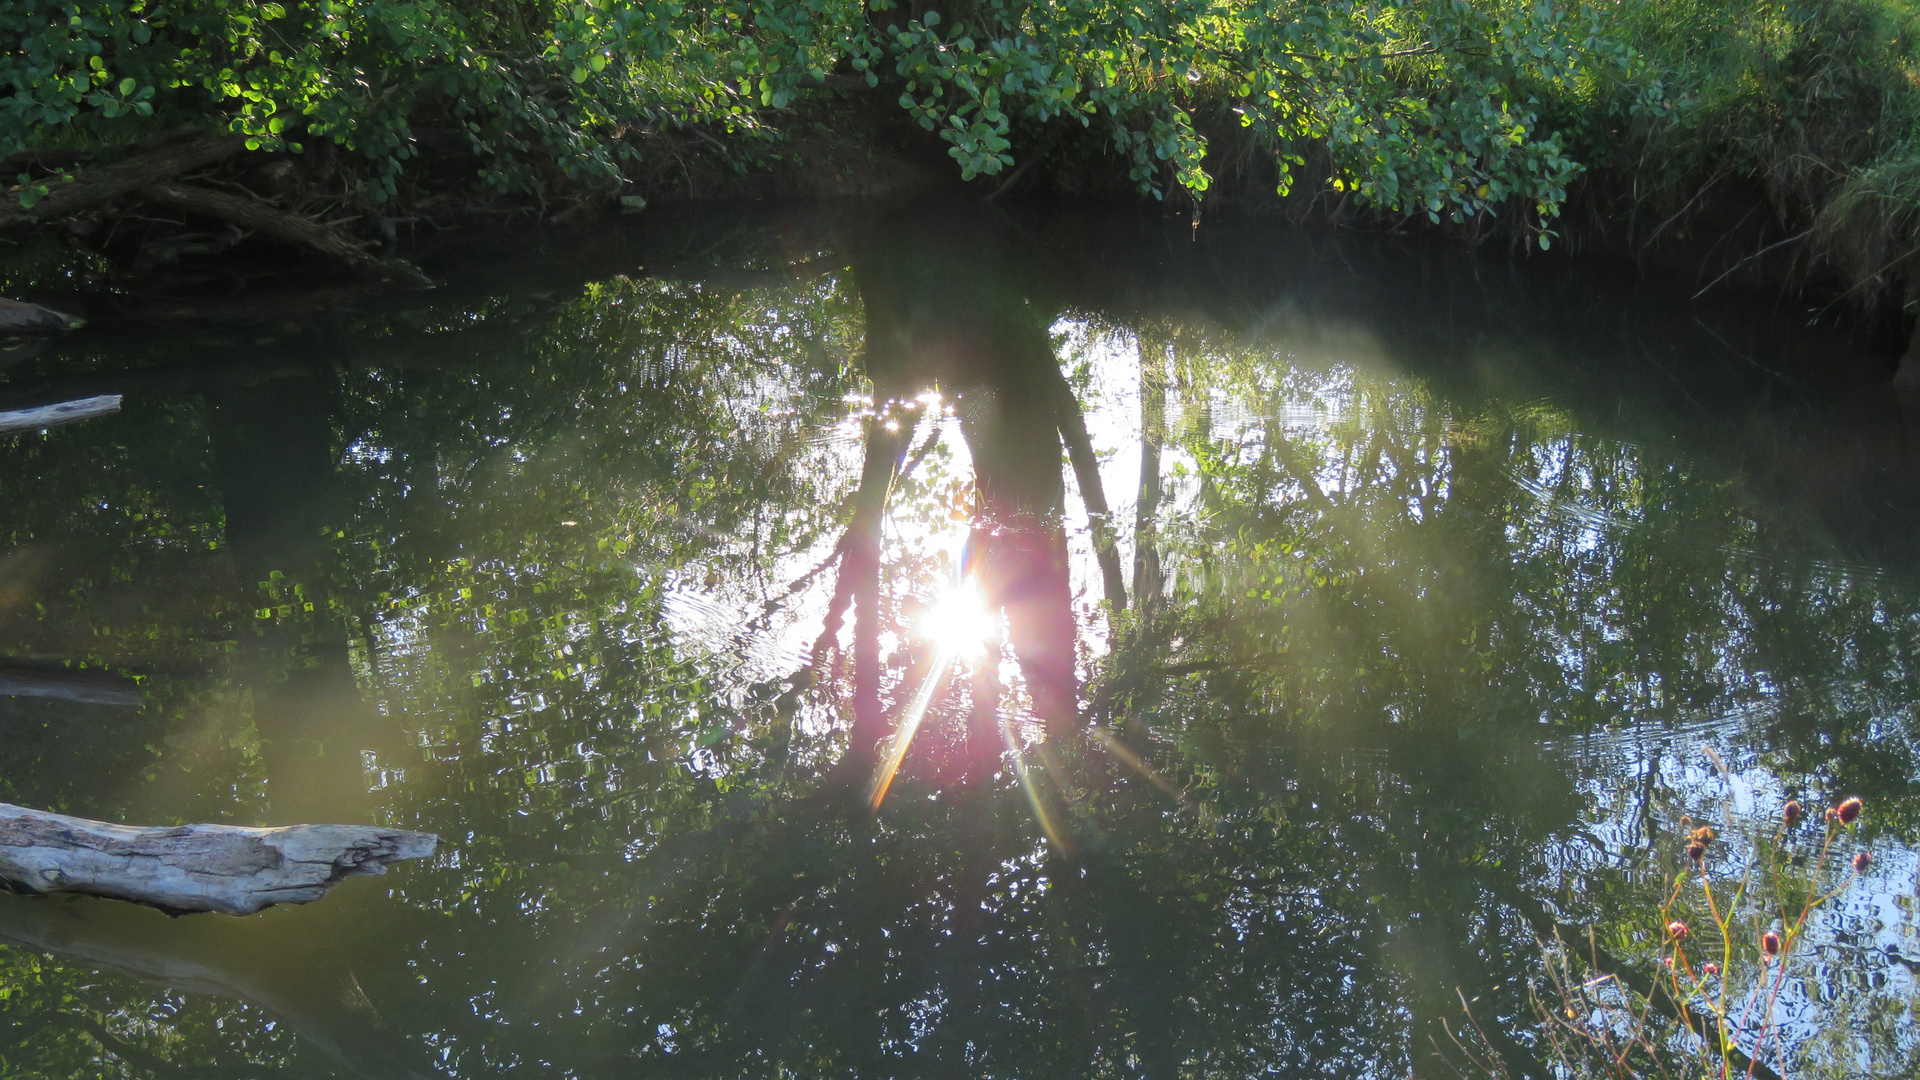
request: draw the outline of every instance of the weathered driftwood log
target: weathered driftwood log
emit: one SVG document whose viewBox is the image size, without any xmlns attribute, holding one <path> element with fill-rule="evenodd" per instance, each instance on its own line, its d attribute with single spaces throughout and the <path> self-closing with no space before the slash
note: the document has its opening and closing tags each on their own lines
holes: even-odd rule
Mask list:
<svg viewBox="0 0 1920 1080">
<path fill-rule="evenodd" d="M 118 412 L 121 406 L 122 396 L 118 394 L 107 394 L 30 408 L 0 412 L 0 436 L 39 430 L 67 423 L 89 419 Z"/>
<path fill-rule="evenodd" d="M 271 905 L 312 902 L 345 877 L 383 874 L 388 863 L 430 855 L 438 841 L 430 834 L 368 826 L 297 825 L 274 828 L 252 828 L 206 824 L 169 827 L 137 827 L 93 821 L 0 803 L 0 882 L 17 891 L 33 893 L 71 892 L 132 901 L 176 913 L 211 911 L 237 915 L 251 914 Z"/>
<path fill-rule="evenodd" d="M 140 689 L 134 680 L 97 671 L 75 670 L 54 666 L 44 666 L 0 659 L 0 696 L 43 697 L 89 704 L 123 706 L 138 706 L 143 701 Z"/>
</svg>

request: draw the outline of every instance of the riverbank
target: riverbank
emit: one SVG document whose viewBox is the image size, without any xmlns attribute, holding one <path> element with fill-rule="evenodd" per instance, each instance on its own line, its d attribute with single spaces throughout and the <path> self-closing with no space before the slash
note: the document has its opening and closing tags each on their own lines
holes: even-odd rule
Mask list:
<svg viewBox="0 0 1920 1080">
<path fill-rule="evenodd" d="M 678 14 L 636 9 L 625 29 L 534 20 L 515 31 L 485 24 L 486 3 L 424 30 L 408 13 L 343 6 L 341 18 L 435 44 L 424 52 L 368 46 L 344 54 L 302 10 L 265 16 L 301 53 L 249 54 L 246 79 L 259 88 L 298 70 L 389 87 L 370 99 L 322 82 L 265 93 L 163 82 L 178 76 L 135 31 L 79 27 L 95 73 L 131 72 L 114 86 L 0 123 L 11 202 L 0 214 L 0 290 L 16 295 L 54 281 L 110 290 L 289 266 L 290 258 L 402 289 L 432 286 L 405 256 L 447 229 L 526 224 L 580 226 L 688 203 L 849 197 L 1100 205 L 1148 201 L 1182 217 L 1279 215 L 1369 231 L 1443 234 L 1468 246 L 1600 253 L 1679 275 L 1691 294 L 1732 287 L 1769 290 L 1896 353 L 1912 322 L 1920 195 L 1920 23 L 1909 0 L 1825 0 L 1789 9 L 1765 3 L 1564 5 L 1540 14 L 1486 5 L 1448 15 L 1410 7 L 1385 22 L 1356 17 L 1308 41 L 1243 43 L 1229 56 L 1173 48 L 1199 29 L 1158 8 L 1106 12 L 1120 22 L 1152 15 L 1127 41 L 1056 37 L 978 11 L 913 9 L 846 25 L 847 41 L 809 54 L 807 72 L 764 52 L 786 38 L 677 38 L 646 60 L 634 35 L 680 27 Z M 33 92 L 57 90 L 58 50 L 29 35 L 26 53 L 48 59 Z M 1022 41 L 1045 63 L 1028 69 L 1005 51 Z M 180 58 L 227 32 L 203 26 Z M 552 50 L 591 47 L 571 69 Z"/>
</svg>

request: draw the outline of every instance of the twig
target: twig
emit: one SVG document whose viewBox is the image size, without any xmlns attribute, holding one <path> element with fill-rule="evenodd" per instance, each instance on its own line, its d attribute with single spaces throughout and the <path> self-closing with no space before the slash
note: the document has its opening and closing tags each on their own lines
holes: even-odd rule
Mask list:
<svg viewBox="0 0 1920 1080">
<path fill-rule="evenodd" d="M 1036 153 L 1029 156 L 1012 171 L 1002 183 L 997 186 L 994 190 L 984 197 L 983 201 L 992 202 L 1012 188 L 1043 155 Z"/>
<path fill-rule="evenodd" d="M 1813 230 L 1809 229 L 1801 233 L 1769 245 L 1742 259 L 1732 265 L 1725 272 L 1694 294 L 1690 299 L 1698 299 L 1708 291 L 1729 277 L 1743 266 L 1779 247 L 1801 240 L 1811 234 Z"/>
<path fill-rule="evenodd" d="M 1642 243 L 1642 249 L 1648 246 L 1670 225 L 1682 216 L 1709 190 L 1726 174 L 1722 172 L 1714 175 L 1677 211 L 1654 229 Z"/>
</svg>

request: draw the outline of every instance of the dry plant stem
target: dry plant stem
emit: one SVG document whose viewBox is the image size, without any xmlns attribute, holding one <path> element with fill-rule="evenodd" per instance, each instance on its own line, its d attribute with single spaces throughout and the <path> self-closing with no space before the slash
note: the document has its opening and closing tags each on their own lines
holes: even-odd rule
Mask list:
<svg viewBox="0 0 1920 1080">
<path fill-rule="evenodd" d="M 1812 912 L 1850 887 L 1858 874 L 1856 869 L 1830 890 L 1816 889 L 1841 824 L 1830 812 L 1819 852 L 1812 869 L 1812 886 L 1796 912 L 1781 911 L 1782 939 L 1778 956 L 1763 958 L 1763 964 L 1772 964 L 1771 979 L 1763 983 L 1765 993 L 1749 998 L 1737 1020 L 1729 1017 L 1726 978 L 1733 969 L 1732 926 L 1736 913 L 1753 882 L 1754 867 L 1750 863 L 1724 906 L 1715 892 L 1703 860 L 1697 869 L 1706 908 L 1721 937 L 1718 987 L 1708 992 L 1705 972 L 1697 971 L 1687 957 L 1682 934 L 1674 937 L 1668 986 L 1679 1011 L 1686 1014 L 1690 1001 L 1701 1000 L 1712 1013 L 1716 1030 L 1719 1072 L 1723 1080 L 1730 1077 L 1739 1057 L 1747 1058 L 1743 1074 L 1750 1080 L 1758 1073 L 1777 1076 L 1761 1063 L 1771 1042 L 1778 1036 L 1773 1016 L 1784 981 L 1786 960 Z M 1687 874 L 1678 875 L 1661 909 L 1662 920 L 1672 925 L 1676 906 L 1686 886 Z M 1759 1034 L 1752 1056 L 1740 1052 L 1737 1034 L 1751 1029 L 1756 1006 L 1760 1007 Z M 1785 836 L 1785 824 L 1774 832 L 1772 847 L 1776 852 Z M 1625 1067 L 1624 1051 L 1612 1056 L 1616 1067 Z"/>
<path fill-rule="evenodd" d="M 1751 1080 L 1754 1068 L 1765 1055 L 1768 1042 L 1774 1038 L 1777 1033 L 1777 1026 L 1772 1022 L 1778 994 L 1784 982 L 1786 953 L 1784 948 L 1779 961 L 1775 966 L 1773 985 L 1769 988 L 1763 1020 L 1762 1033 L 1745 1075 Z"/>
</svg>

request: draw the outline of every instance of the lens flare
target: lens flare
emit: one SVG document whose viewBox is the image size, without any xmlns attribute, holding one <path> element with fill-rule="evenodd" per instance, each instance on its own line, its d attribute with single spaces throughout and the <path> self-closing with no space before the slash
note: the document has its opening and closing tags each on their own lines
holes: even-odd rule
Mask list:
<svg viewBox="0 0 1920 1080">
<path fill-rule="evenodd" d="M 986 602 L 976 581 L 970 578 L 948 588 L 920 619 L 919 632 L 942 655 L 976 660 L 986 654 L 987 646 L 999 637 L 1000 619 Z"/>
<path fill-rule="evenodd" d="M 983 598 L 976 582 L 969 579 L 948 588 L 922 618 L 918 628 L 921 636 L 935 647 L 933 659 L 912 701 L 899 720 L 867 791 L 870 810 L 879 810 L 918 729 L 954 661 L 962 657 L 976 661 L 987 654 L 988 646 L 999 638 L 999 619 Z"/>
</svg>

